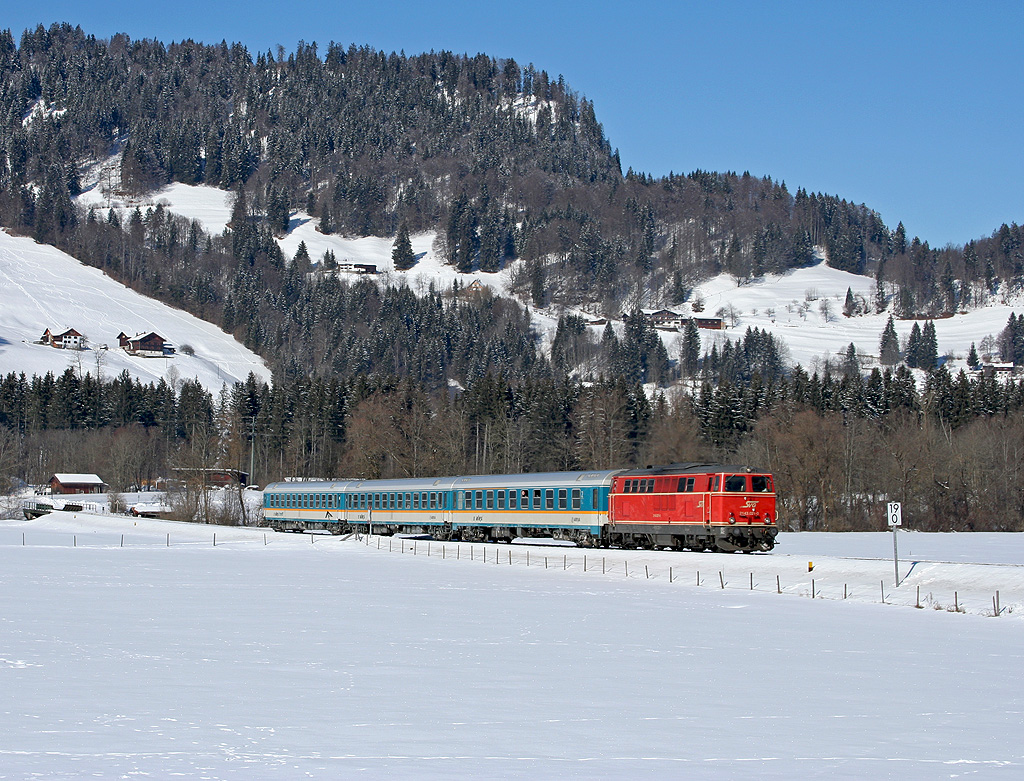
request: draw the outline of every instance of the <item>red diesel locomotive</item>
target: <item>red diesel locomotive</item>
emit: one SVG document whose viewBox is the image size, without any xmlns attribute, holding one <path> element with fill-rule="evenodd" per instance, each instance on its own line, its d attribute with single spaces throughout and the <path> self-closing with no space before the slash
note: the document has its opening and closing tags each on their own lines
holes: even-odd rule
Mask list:
<svg viewBox="0 0 1024 781">
<path fill-rule="evenodd" d="M 703 550 L 732 551 L 772 550 L 777 533 L 776 499 L 773 475 L 742 466 L 699 464 L 676 464 L 667 466 L 619 472 L 612 477 L 608 506 L 608 524 L 604 534 L 610 543 L 633 544 L 646 538 L 657 545 Z"/>
</svg>

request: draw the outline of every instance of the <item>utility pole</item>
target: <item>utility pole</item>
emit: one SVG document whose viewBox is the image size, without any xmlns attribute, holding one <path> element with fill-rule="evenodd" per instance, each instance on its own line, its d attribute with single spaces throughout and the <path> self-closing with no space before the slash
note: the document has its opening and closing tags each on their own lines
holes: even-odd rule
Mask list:
<svg viewBox="0 0 1024 781">
<path fill-rule="evenodd" d="M 255 437 L 255 428 L 256 416 L 253 414 L 251 425 L 250 440 L 251 444 L 250 459 L 249 484 L 256 484 L 254 478 L 254 459 Z"/>
</svg>

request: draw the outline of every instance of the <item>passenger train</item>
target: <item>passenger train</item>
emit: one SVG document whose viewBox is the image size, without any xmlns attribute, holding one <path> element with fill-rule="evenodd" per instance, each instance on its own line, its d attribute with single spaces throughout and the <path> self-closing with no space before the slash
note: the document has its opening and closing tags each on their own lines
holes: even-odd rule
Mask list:
<svg viewBox="0 0 1024 781">
<path fill-rule="evenodd" d="M 267 524 L 280 531 L 328 530 L 332 532 L 367 531 L 378 534 L 423 534 L 439 540 L 504 541 L 531 536 L 569 540 L 584 546 L 668 547 L 678 549 L 725 551 L 767 551 L 773 549 L 777 532 L 776 499 L 773 475 L 741 466 L 687 463 L 641 469 L 377 480 L 291 481 L 269 484 L 264 491 L 264 513 Z"/>
</svg>

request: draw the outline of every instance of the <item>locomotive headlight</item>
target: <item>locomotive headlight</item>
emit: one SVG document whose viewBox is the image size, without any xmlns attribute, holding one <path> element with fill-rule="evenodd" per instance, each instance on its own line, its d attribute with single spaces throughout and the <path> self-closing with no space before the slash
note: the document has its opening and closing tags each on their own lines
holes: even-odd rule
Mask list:
<svg viewBox="0 0 1024 781">
<path fill-rule="evenodd" d="M 733 513 L 730 513 L 728 520 L 730 524 L 735 524 L 736 520 Z"/>
<path fill-rule="evenodd" d="M 767 524 L 771 524 L 774 522 L 773 521 L 772 517 L 768 514 L 766 514 L 764 518 L 764 522 Z"/>
</svg>

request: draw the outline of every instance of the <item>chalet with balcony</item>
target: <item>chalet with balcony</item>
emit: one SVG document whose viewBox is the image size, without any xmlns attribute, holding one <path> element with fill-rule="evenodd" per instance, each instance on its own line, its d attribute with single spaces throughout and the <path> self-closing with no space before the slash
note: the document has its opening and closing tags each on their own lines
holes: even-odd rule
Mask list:
<svg viewBox="0 0 1024 781">
<path fill-rule="evenodd" d="M 42 343 L 58 349 L 82 349 L 85 345 L 85 336 L 73 328 L 65 327 L 63 328 L 47 328 L 44 332 L 40 340 Z"/>
</svg>

